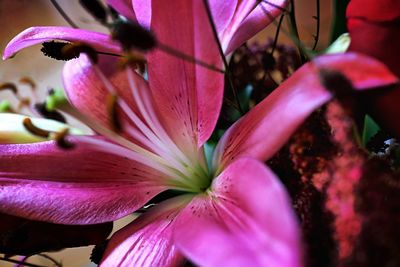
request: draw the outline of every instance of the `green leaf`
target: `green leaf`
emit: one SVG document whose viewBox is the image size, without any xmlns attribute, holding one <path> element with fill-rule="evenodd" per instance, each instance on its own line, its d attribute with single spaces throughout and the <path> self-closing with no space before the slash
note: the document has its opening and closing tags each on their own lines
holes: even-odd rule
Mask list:
<svg viewBox="0 0 400 267">
<path fill-rule="evenodd" d="M 370 116 L 366 115 L 364 121 L 364 126 L 362 136 L 362 142 L 364 147 L 365 147 L 372 137 L 375 136 L 380 129 L 380 128 L 376 123 Z"/>
</svg>

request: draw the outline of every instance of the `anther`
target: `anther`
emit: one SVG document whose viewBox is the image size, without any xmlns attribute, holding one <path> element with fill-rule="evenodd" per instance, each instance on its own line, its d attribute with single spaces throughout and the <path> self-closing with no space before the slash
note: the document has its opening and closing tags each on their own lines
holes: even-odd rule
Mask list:
<svg viewBox="0 0 400 267">
<path fill-rule="evenodd" d="M 93 48 L 88 45 L 83 43 L 77 42 L 78 43 L 73 43 L 62 48 L 62 53 L 66 55 L 67 56 L 73 56 L 77 54 L 84 53 L 87 55 L 94 65 L 95 64 L 98 62 L 98 57 L 97 53 Z"/>
<path fill-rule="evenodd" d="M 29 106 L 31 102 L 31 99 L 26 97 L 22 98 L 19 98 L 18 109 L 20 109 L 25 106 Z"/>
<path fill-rule="evenodd" d="M 0 85 L 0 91 L 3 90 L 9 90 L 13 92 L 13 94 L 17 95 L 18 91 L 17 87 L 14 83 L 6 82 L 1 84 Z"/>
<path fill-rule="evenodd" d="M 94 49 L 87 45 L 82 43 L 76 42 L 78 43 L 61 42 L 51 41 L 42 43 L 42 48 L 41 50 L 45 56 L 58 60 L 68 61 L 79 57 L 80 53 L 86 53 L 89 57 L 93 63 L 97 63 L 97 53 Z"/>
<path fill-rule="evenodd" d="M 54 133 L 54 140 L 55 140 L 57 145 L 61 148 L 66 149 L 70 149 L 74 147 L 75 145 L 67 140 L 65 139 L 69 132 L 69 129 L 67 128 L 64 129 L 58 132 Z"/>
<path fill-rule="evenodd" d="M 104 24 L 105 22 L 106 24 L 107 16 L 107 12 L 104 6 L 100 1 L 96 0 L 79 0 L 80 5 L 97 20 Z"/>
<path fill-rule="evenodd" d="M 111 94 L 107 96 L 107 102 L 106 107 L 107 105 L 107 111 L 109 115 L 110 123 L 111 128 L 115 131 L 117 132 L 121 131 L 122 128 L 120 120 L 118 116 L 118 112 L 117 107 L 118 99 L 116 95 L 112 94 Z"/>
<path fill-rule="evenodd" d="M 338 71 L 329 69 L 322 68 L 320 69 L 319 70 L 319 78 L 323 86 L 331 92 L 335 94 L 339 98 L 344 96 L 347 95 L 354 93 L 353 87 L 351 82 L 345 75 Z"/>
<path fill-rule="evenodd" d="M 146 51 L 150 50 L 156 46 L 156 39 L 153 33 L 143 27 L 137 23 L 131 21 L 123 20 L 117 20 L 114 24 L 112 30 L 111 35 L 113 39 L 121 43 L 121 44 L 125 50 L 129 50 L 132 48 L 140 49 L 141 50 Z"/>
<path fill-rule="evenodd" d="M 31 119 L 27 117 L 28 118 L 24 118 L 23 122 L 23 126 L 24 126 L 26 130 L 35 135 L 38 136 L 45 138 L 47 138 L 49 137 L 51 132 L 47 131 L 48 130 L 44 130 L 40 128 L 39 128 L 32 123 Z"/>
<path fill-rule="evenodd" d="M 79 52 L 78 52 L 74 54 L 73 53 L 65 54 L 63 51 L 64 47 L 71 45 L 71 43 L 67 42 L 49 41 L 51 42 L 46 42 L 42 43 L 42 46 L 41 51 L 45 56 L 58 60 L 67 61 L 79 57 Z"/>
<path fill-rule="evenodd" d="M 32 90 L 36 89 L 36 84 L 30 77 L 24 76 L 25 77 L 21 77 L 19 81 L 20 83 L 25 84 L 30 86 Z"/>
<path fill-rule="evenodd" d="M 46 102 L 42 102 L 44 103 L 37 103 L 34 105 L 34 109 L 43 117 L 49 119 L 55 120 L 64 123 L 66 123 L 66 119 L 59 111 L 55 110 L 49 110 L 48 111 Z"/>
</svg>

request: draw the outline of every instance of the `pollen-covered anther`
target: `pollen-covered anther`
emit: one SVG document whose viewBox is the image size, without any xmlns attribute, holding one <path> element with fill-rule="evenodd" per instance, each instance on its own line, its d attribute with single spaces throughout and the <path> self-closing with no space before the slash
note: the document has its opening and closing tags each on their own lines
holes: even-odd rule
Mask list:
<svg viewBox="0 0 400 267">
<path fill-rule="evenodd" d="M 43 46 L 41 50 L 45 56 L 58 60 L 68 61 L 79 57 L 81 53 L 87 54 L 93 63 L 97 63 L 97 52 L 92 48 L 86 44 L 79 42 L 74 43 L 54 41 L 49 41 L 51 42 L 46 42 L 42 43 L 42 47 Z"/>
<path fill-rule="evenodd" d="M 72 43 L 63 47 L 61 50 L 62 54 L 66 55 L 64 56 L 69 56 L 80 55 L 81 53 L 85 53 L 89 58 L 92 62 L 94 64 L 98 63 L 98 58 L 97 51 L 88 45 L 84 43 L 78 42 L 74 43 Z"/>
<path fill-rule="evenodd" d="M 50 41 L 51 42 L 46 42 L 42 43 L 42 46 L 41 51 L 45 56 L 58 60 L 67 61 L 76 58 L 78 58 L 80 53 L 79 52 L 73 53 L 64 53 L 63 51 L 64 47 L 71 46 L 72 44 L 68 42 Z"/>
<path fill-rule="evenodd" d="M 141 49 L 139 50 L 147 51 L 153 49 L 156 45 L 157 41 L 153 33 L 149 30 L 134 22 L 125 20 L 119 20 L 114 23 L 111 34 L 111 38 L 121 43 L 122 47 L 126 50 L 130 50 L 132 48 Z"/>
<path fill-rule="evenodd" d="M 121 122 L 119 118 L 117 109 L 118 103 L 118 98 L 116 95 L 112 94 L 110 94 L 109 96 L 108 94 L 106 101 L 107 111 L 109 115 L 110 125 L 113 130 L 117 132 L 119 132 L 123 129 L 122 128 Z"/>
<path fill-rule="evenodd" d="M 74 147 L 75 145 L 67 140 L 66 141 L 66 137 L 69 133 L 69 129 L 67 128 L 64 129 L 58 132 L 53 133 L 53 138 L 56 142 L 57 145 L 61 148 L 66 149 L 70 149 Z"/>
<path fill-rule="evenodd" d="M 66 123 L 67 122 L 66 119 L 63 114 L 56 110 L 48 110 L 46 107 L 46 102 L 42 102 L 44 103 L 38 103 L 34 104 L 33 108 L 34 108 L 36 112 L 37 112 L 43 117 L 49 119 L 58 121 L 62 123 Z"/>
<path fill-rule="evenodd" d="M 338 71 L 324 68 L 320 68 L 319 71 L 319 78 L 321 82 L 322 85 L 327 89 L 333 93 L 338 97 L 350 94 L 354 92 L 353 87 L 351 82 L 345 75 Z"/>
<path fill-rule="evenodd" d="M 51 132 L 43 129 L 39 128 L 33 124 L 30 118 L 26 117 L 23 121 L 23 125 L 27 131 L 28 131 L 34 135 L 39 136 L 44 138 L 48 138 L 50 136 Z"/>
</svg>

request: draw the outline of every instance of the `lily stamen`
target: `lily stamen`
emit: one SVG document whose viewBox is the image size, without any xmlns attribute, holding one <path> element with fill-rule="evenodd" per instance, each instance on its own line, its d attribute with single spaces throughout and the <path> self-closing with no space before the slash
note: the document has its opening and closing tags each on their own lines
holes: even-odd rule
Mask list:
<svg viewBox="0 0 400 267">
<path fill-rule="evenodd" d="M 107 96 L 107 101 L 106 99 L 107 105 L 107 110 L 109 115 L 110 121 L 110 125 L 113 130 L 117 132 L 119 132 L 123 129 L 122 128 L 121 122 L 118 116 L 117 106 L 117 102 L 118 100 L 116 95 L 112 94 L 111 94 Z"/>
<path fill-rule="evenodd" d="M 23 125 L 27 131 L 28 131 L 33 134 L 44 138 L 48 138 L 50 136 L 51 132 L 40 128 L 34 125 L 31 120 L 30 118 L 26 117 L 23 121 Z"/>
<path fill-rule="evenodd" d="M 59 132 L 54 133 L 54 139 L 59 147 L 63 148 L 64 149 L 70 149 L 74 147 L 75 145 L 64 138 L 69 134 L 69 130 L 67 127 Z"/>
</svg>

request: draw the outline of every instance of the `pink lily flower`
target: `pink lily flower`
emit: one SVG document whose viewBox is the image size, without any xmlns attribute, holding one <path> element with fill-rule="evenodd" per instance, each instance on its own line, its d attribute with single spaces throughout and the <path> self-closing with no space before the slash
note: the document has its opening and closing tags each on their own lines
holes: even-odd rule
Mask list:
<svg viewBox="0 0 400 267">
<path fill-rule="evenodd" d="M 400 63 L 398 59 L 399 55 L 400 37 L 400 8 L 395 8 L 400 6 L 400 0 L 365 1 L 357 0 L 351 0 L 347 8 L 347 24 L 351 39 L 350 51 L 366 54 L 379 60 L 388 66 L 391 71 L 400 78 Z M 394 136 L 400 137 L 400 127 L 397 116 L 400 112 L 400 108 L 398 104 L 400 97 L 400 87 L 395 89 L 393 88 L 386 90 L 379 90 L 379 92 L 372 92 L 365 95 L 365 100 L 367 112 L 372 115 L 379 125 Z"/>
<path fill-rule="evenodd" d="M 74 136 L 68 139 L 76 145 L 72 150 L 61 150 L 51 141 L 12 145 L 12 139 L 1 146 L 0 161 L 0 212 L 38 220 L 67 224 L 91 224 L 116 220 L 137 210 L 158 194 L 168 189 L 179 190 L 183 194 L 158 204 L 112 236 L 100 266 L 173 266 L 183 263 L 184 257 L 201 266 L 302 266 L 300 240 L 296 219 L 286 192 L 279 179 L 262 163 L 275 153 L 309 114 L 332 97 L 322 84 L 320 70 L 339 71 L 349 79 L 357 90 L 389 85 L 399 82 L 383 65 L 375 60 L 355 54 L 325 56 L 303 66 L 267 98 L 254 108 L 228 130 L 217 146 L 211 164 L 207 164 L 203 146 L 213 130 L 219 114 L 223 78 L 222 74 L 154 50 L 149 56 L 148 82 L 131 70 L 115 71 L 108 59 L 101 58 L 97 67 L 84 55 L 65 64 L 64 83 L 70 102 L 81 111 L 91 117 L 87 124 L 107 139 L 97 136 Z M 195 51 L 196 58 L 206 54 L 218 64 L 215 43 L 204 29 L 207 19 L 204 10 L 194 1 L 170 1 L 151 8 L 151 25 L 160 39 L 167 43 L 176 44 L 183 51 Z M 110 93 L 118 95 L 123 131 L 118 135 L 106 128 L 109 119 L 104 100 Z M 188 17 L 188 23 L 182 23 L 170 17 Z M 11 55 L 23 46 L 16 46 L 9 51 Z M 15 121 L 8 121 L 6 129 L 14 125 Z M 172 28 L 178 34 L 170 34 Z M 197 11 L 188 15 L 188 10 Z M 46 35 L 41 42 L 51 37 Z"/>
<path fill-rule="evenodd" d="M 274 18 L 281 14 L 287 4 L 287 0 L 230 0 L 226 1 L 212 0 L 208 1 L 221 45 L 225 54 L 229 54 L 246 41 L 270 24 Z M 50 40 L 61 40 L 73 42 L 83 42 L 103 52 L 116 53 L 121 52 L 120 45 L 116 42 L 111 40 L 107 34 L 79 29 L 74 29 L 67 27 L 31 27 L 22 32 L 13 39 L 5 49 L 3 53 L 3 60 L 12 57 L 15 53 L 24 48 Z M 152 4 L 152 0 L 108 0 L 107 3 L 124 16 L 132 21 L 136 21 L 146 27 L 151 27 L 156 33 L 160 32 L 157 28 L 157 22 L 160 18 L 153 11 L 165 5 L 156 1 Z M 179 14 L 174 14 L 174 19 L 186 24 L 192 19 L 190 17 L 179 17 Z M 209 21 L 202 21 L 205 31 L 209 30 Z M 202 5 L 202 0 L 196 0 L 193 4 L 198 5 Z M 186 6 L 179 1 L 179 9 L 182 9 Z M 174 48 L 179 48 L 176 43 L 170 45 Z M 198 10 L 191 10 L 195 13 Z"/>
</svg>

